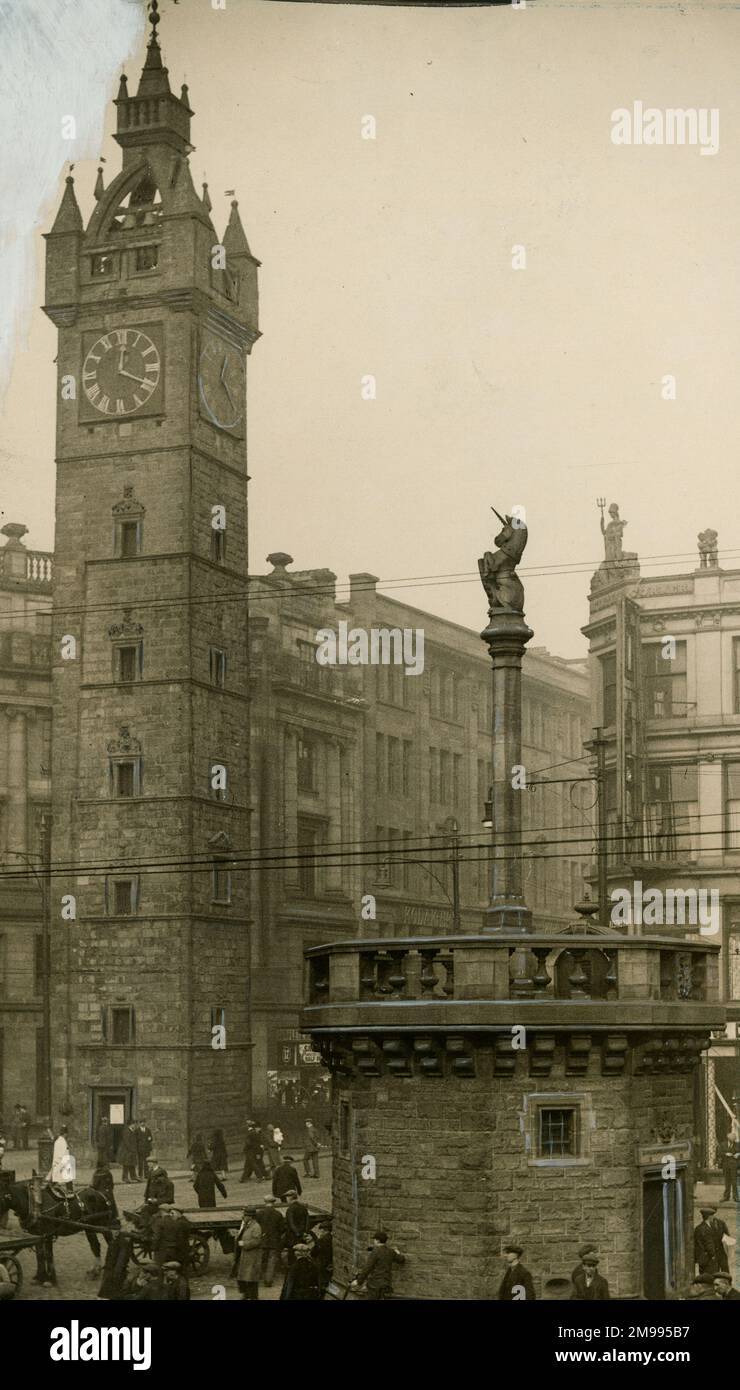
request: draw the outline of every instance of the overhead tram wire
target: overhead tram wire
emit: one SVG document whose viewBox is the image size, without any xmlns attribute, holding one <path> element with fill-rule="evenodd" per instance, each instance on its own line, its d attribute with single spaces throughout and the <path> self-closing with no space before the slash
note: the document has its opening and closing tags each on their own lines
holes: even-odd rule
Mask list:
<svg viewBox="0 0 740 1390">
<path fill-rule="evenodd" d="M 392 860 L 393 864 L 443 862 L 449 853 L 449 845 L 423 846 L 416 850 L 406 843 L 403 849 L 344 852 L 337 850 L 319 854 L 314 852 L 252 857 L 230 853 L 213 853 L 201 860 L 167 861 L 145 864 L 135 860 L 120 859 L 116 864 L 76 865 L 69 869 L 42 868 L 46 878 L 68 878 L 83 874 L 99 877 L 138 868 L 143 874 L 153 875 L 186 872 L 211 872 L 214 860 L 239 873 L 266 872 L 311 862 L 321 867 L 376 867 Z M 516 854 L 497 856 L 497 862 L 514 862 L 525 857 L 558 861 L 593 857 L 594 850 L 576 847 L 596 844 L 598 837 L 595 830 L 572 838 L 566 837 L 540 842 L 529 840 L 502 840 L 503 848 L 518 850 Z M 472 864 L 491 861 L 494 845 L 486 840 L 465 846 L 459 862 Z M 635 837 L 628 832 L 618 831 L 604 836 L 607 846 L 629 843 Z M 685 855 L 643 856 L 652 865 L 674 862 Z M 0 881 L 27 879 L 30 874 L 14 869 L 9 872 L 0 872 Z M 695 840 L 707 836 L 718 838 L 723 833 L 718 828 L 692 832 L 691 839 Z M 567 846 L 566 850 L 555 854 L 542 852 L 556 845 Z M 680 830 L 673 833 L 680 839 L 689 834 Z M 526 855 L 521 852 L 534 849 L 538 853 Z M 543 834 L 534 827 L 528 834 Z M 469 853 L 475 850 L 484 850 L 479 856 Z M 420 860 L 419 853 L 430 857 Z"/>
<path fill-rule="evenodd" d="M 201 596 L 177 595 L 141 600 L 135 605 L 137 611 L 162 607 L 197 606 L 208 603 L 271 601 L 275 596 L 275 591 L 253 592 L 254 586 L 268 580 L 271 576 L 253 575 L 248 578 L 240 589 Z M 374 592 L 379 588 L 413 589 L 479 583 L 479 575 L 471 571 L 376 580 L 371 584 L 356 586 L 355 592 Z M 601 560 L 587 560 L 568 565 L 558 564 L 519 568 L 518 572 L 531 578 L 564 576 L 591 573 L 601 565 Z M 300 571 L 287 577 L 293 580 L 291 591 L 295 597 L 335 597 L 336 588 L 347 588 L 347 582 L 338 579 L 335 584 L 297 582 Z M 119 612 L 121 607 L 120 600 L 91 605 L 80 604 L 41 610 L 44 616 Z M 678 565 L 695 558 L 694 552 L 649 555 L 640 557 L 640 566 L 654 568 L 660 562 Z M 27 616 L 27 609 L 9 609 L 0 615 L 0 622 L 10 618 Z M 740 550 L 721 551 L 723 559 L 740 559 Z"/>
</svg>

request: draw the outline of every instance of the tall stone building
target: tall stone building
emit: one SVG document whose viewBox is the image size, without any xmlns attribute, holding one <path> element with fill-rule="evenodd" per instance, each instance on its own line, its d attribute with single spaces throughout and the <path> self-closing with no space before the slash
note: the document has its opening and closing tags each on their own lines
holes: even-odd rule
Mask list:
<svg viewBox="0 0 740 1390">
<path fill-rule="evenodd" d="M 48 1032 L 45 921 L 45 896 L 51 825 L 51 703 L 50 626 L 52 558 L 48 553 L 27 549 L 23 538 L 28 529 L 21 523 L 6 523 L 0 530 L 5 540 L 0 552 L 0 867 L 0 1114 L 9 1130 L 15 1103 L 25 1105 L 33 1119 L 48 1119 Z"/>
<path fill-rule="evenodd" d="M 247 576 L 246 358 L 257 337 L 257 270 L 234 201 L 223 240 L 216 234 L 207 189 L 197 196 L 189 167 L 191 111 L 188 90 L 173 94 L 157 38 L 157 4 L 144 66 L 135 94 L 122 76 L 116 104 L 122 168 L 106 189 L 100 172 L 93 214 L 84 226 L 70 176 L 47 243 L 45 311 L 58 328 L 57 484 L 53 652 L 54 672 L 52 950 L 55 1117 L 68 1116 L 79 1154 L 106 1113 L 116 1133 L 131 1114 L 145 1115 L 163 1151 L 178 1150 L 187 1134 L 212 1124 L 241 1123 L 249 1103 L 249 878 L 233 861 L 249 850 L 246 589 Z"/>
<path fill-rule="evenodd" d="M 660 890 L 679 894 L 673 921 L 654 922 L 648 909 L 633 911 L 629 931 L 702 936 L 720 947 L 720 980 L 729 1020 L 725 1036 L 716 1040 L 697 1078 L 697 1123 L 702 1168 L 717 1173 L 725 1135 L 740 1116 L 740 889 L 740 570 L 720 566 L 716 531 L 701 532 L 696 563 L 688 572 L 641 577 L 638 555 L 622 551 L 620 510 L 613 503 L 606 531 L 606 558 L 591 580 L 590 621 L 584 630 L 589 639 L 592 676 L 592 720 L 604 732 L 606 773 L 607 893 Z M 690 923 L 687 906 L 693 893 L 714 890 L 719 897 L 715 921 Z"/>
<path fill-rule="evenodd" d="M 336 575 L 328 569 L 294 570 L 289 554 L 275 552 L 268 575 L 253 576 L 250 587 L 253 840 L 263 857 L 253 877 L 253 1088 L 259 1109 L 277 1088 L 312 1090 L 327 1069 L 299 1030 L 304 948 L 357 934 L 373 937 L 479 931 L 487 899 L 489 857 L 484 817 L 491 784 L 491 702 L 488 664 L 477 633 L 380 593 L 374 574 L 352 574 L 348 601 L 336 602 Z M 531 788 L 523 794 L 526 889 L 539 927 L 550 931 L 570 921 L 573 903 L 583 896 L 589 845 L 583 838 L 594 790 L 568 780 L 589 774 L 583 746 L 590 733 L 586 663 L 560 659 L 537 647 L 525 657 L 523 678 L 524 764 Z M 353 630 L 423 633 L 423 669 L 408 675 L 402 662 L 322 665 L 317 659 L 321 631 Z M 371 894 L 375 916 L 362 918 L 362 901 Z"/>
</svg>

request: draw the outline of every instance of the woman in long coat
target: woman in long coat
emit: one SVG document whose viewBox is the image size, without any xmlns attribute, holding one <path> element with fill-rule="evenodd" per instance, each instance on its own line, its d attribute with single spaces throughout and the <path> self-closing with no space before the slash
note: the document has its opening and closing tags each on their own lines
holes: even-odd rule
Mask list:
<svg viewBox="0 0 740 1390">
<path fill-rule="evenodd" d="M 218 1177 L 209 1159 L 207 1159 L 199 1168 L 193 1181 L 193 1185 L 198 1196 L 199 1208 L 213 1208 L 216 1204 L 216 1187 L 225 1199 L 228 1195 L 225 1186 Z"/>
<path fill-rule="evenodd" d="M 224 1174 L 228 1172 L 228 1156 L 223 1131 L 222 1129 L 216 1129 L 213 1133 L 211 1140 L 208 1147 L 212 1164 L 218 1174 Z"/>
<path fill-rule="evenodd" d="M 257 1300 L 259 1296 L 259 1282 L 261 1273 L 262 1253 L 261 1248 L 262 1232 L 254 1214 L 245 1208 L 243 1219 L 236 1240 L 239 1256 L 237 1271 L 237 1283 L 243 1300 Z"/>
<path fill-rule="evenodd" d="M 202 1133 L 198 1131 L 192 1139 L 187 1152 L 187 1157 L 191 1159 L 191 1163 L 193 1167 L 198 1168 L 206 1161 L 207 1155 Z"/>
</svg>

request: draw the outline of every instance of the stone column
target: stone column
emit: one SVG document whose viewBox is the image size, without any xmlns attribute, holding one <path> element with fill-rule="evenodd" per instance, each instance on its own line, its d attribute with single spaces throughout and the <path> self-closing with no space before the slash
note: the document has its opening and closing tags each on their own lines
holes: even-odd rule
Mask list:
<svg viewBox="0 0 740 1390">
<path fill-rule="evenodd" d="M 27 735 L 26 714 L 23 710 L 7 708 L 8 727 L 7 821 L 8 825 L 7 838 L 9 850 L 25 853 L 28 848 L 27 761 Z"/>
<path fill-rule="evenodd" d="M 492 826 L 492 868 L 490 902 L 487 912 L 487 930 L 528 933 L 532 928 L 532 916 L 525 903 L 522 884 L 522 790 L 512 786 L 516 768 L 521 767 L 521 664 L 526 644 L 534 634 L 523 619 L 523 614 L 510 608 L 493 609 L 493 616 L 480 636 L 488 648 L 492 662 L 492 729 L 493 751 Z"/>
<path fill-rule="evenodd" d="M 340 893 L 342 888 L 342 869 L 340 861 L 342 833 L 340 760 L 341 754 L 340 745 L 337 740 L 332 739 L 327 742 L 326 750 L 327 762 L 327 805 L 329 818 L 328 835 L 328 848 L 329 856 L 326 862 L 325 879 L 327 892 Z"/>
<path fill-rule="evenodd" d="M 285 850 L 288 860 L 285 871 L 285 889 L 294 890 L 299 886 L 297 809 L 298 805 L 297 768 L 297 735 L 295 730 L 289 727 L 285 729 L 284 740 L 284 777 L 283 781 Z"/>
</svg>

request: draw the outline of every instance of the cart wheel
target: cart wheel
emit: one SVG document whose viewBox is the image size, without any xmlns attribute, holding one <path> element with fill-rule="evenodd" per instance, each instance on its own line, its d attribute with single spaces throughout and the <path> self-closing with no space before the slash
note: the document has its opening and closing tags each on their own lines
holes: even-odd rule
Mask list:
<svg viewBox="0 0 740 1390">
<path fill-rule="evenodd" d="M 131 1258 L 134 1264 L 139 1265 L 149 1262 L 151 1255 L 148 1247 L 140 1236 L 134 1235 L 131 1248 Z"/>
<path fill-rule="evenodd" d="M 199 1235 L 192 1235 L 189 1240 L 189 1266 L 191 1274 L 196 1277 L 202 1274 L 207 1270 L 210 1260 L 210 1251 L 207 1239 Z"/>
<path fill-rule="evenodd" d="M 16 1297 L 20 1291 L 23 1285 L 23 1271 L 20 1261 L 12 1255 L 6 1253 L 0 1261 L 13 1289 L 12 1298 Z"/>
</svg>

